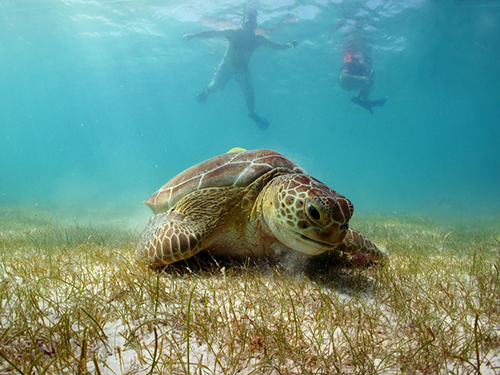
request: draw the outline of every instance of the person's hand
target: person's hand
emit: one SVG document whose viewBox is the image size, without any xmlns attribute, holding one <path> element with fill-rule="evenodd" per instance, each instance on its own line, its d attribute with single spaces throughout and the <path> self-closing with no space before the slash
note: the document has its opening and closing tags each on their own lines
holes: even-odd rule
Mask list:
<svg viewBox="0 0 500 375">
<path fill-rule="evenodd" d="M 287 43 L 288 48 L 294 48 L 298 43 L 299 42 L 295 40 L 289 43 Z"/>
<path fill-rule="evenodd" d="M 194 38 L 194 34 L 190 33 L 183 35 L 182 40 L 187 41 L 188 41 Z"/>
</svg>

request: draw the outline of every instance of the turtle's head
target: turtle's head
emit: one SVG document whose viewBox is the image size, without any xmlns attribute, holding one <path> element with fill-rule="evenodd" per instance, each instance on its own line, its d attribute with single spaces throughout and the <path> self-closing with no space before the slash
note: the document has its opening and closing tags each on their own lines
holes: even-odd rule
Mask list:
<svg viewBox="0 0 500 375">
<path fill-rule="evenodd" d="M 317 255 L 337 247 L 343 240 L 348 230 L 348 223 L 353 214 L 353 206 L 349 200 L 307 174 L 290 174 L 280 176 L 274 179 L 266 193 L 263 202 L 263 209 L 264 219 L 276 238 L 288 247 L 297 251 L 310 255 Z"/>
</svg>

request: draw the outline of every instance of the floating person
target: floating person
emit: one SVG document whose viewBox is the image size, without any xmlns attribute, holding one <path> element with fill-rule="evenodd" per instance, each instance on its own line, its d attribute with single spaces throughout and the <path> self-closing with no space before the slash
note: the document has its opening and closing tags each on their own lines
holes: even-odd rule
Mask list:
<svg viewBox="0 0 500 375">
<path fill-rule="evenodd" d="M 263 130 L 269 127 L 269 123 L 265 118 L 258 116 L 255 112 L 255 102 L 251 74 L 248 65 L 255 49 L 261 45 L 272 49 L 281 50 L 295 47 L 298 43 L 296 40 L 289 43 L 282 43 L 271 41 L 264 36 L 255 34 L 255 30 L 258 26 L 257 21 L 257 13 L 254 11 L 247 11 L 241 23 L 241 28 L 234 29 L 212 30 L 186 34 L 183 36 L 183 40 L 189 41 L 195 37 L 202 38 L 222 37 L 228 39 L 228 46 L 223 58 L 216 71 L 210 84 L 199 94 L 195 98 L 198 102 L 204 104 L 209 94 L 219 91 L 224 89 L 231 78 L 234 78 L 245 96 L 247 106 L 249 111 L 248 116 Z"/>
<path fill-rule="evenodd" d="M 368 100 L 370 90 L 373 85 L 373 81 L 374 71 L 371 66 L 371 59 L 364 53 L 351 47 L 344 50 L 343 55 L 344 63 L 339 80 L 341 86 L 345 91 L 359 90 L 358 94 L 352 97 L 351 101 L 367 109 L 372 115 L 373 113 L 372 106 L 382 106 L 386 103 L 387 99 L 380 99 L 373 101 Z"/>
</svg>

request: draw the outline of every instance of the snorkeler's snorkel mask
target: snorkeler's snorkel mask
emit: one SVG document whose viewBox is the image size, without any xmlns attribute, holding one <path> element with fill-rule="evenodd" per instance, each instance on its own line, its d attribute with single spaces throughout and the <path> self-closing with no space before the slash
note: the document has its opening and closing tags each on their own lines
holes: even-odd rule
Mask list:
<svg viewBox="0 0 500 375">
<path fill-rule="evenodd" d="M 241 25 L 244 30 L 253 31 L 257 28 L 257 16 L 254 14 L 252 13 L 247 15 L 242 19 L 241 24 Z"/>
</svg>

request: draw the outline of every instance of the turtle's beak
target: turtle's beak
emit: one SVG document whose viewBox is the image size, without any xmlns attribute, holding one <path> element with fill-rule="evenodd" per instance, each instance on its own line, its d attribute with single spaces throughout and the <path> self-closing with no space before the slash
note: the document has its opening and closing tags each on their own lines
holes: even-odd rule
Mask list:
<svg viewBox="0 0 500 375">
<path fill-rule="evenodd" d="M 317 228 L 312 227 L 310 232 L 303 232 L 301 236 L 306 238 L 310 241 L 326 246 L 330 249 L 340 245 L 347 233 L 349 226 L 347 222 L 343 224 L 333 224 L 327 228 L 321 230 L 317 230 Z"/>
</svg>

